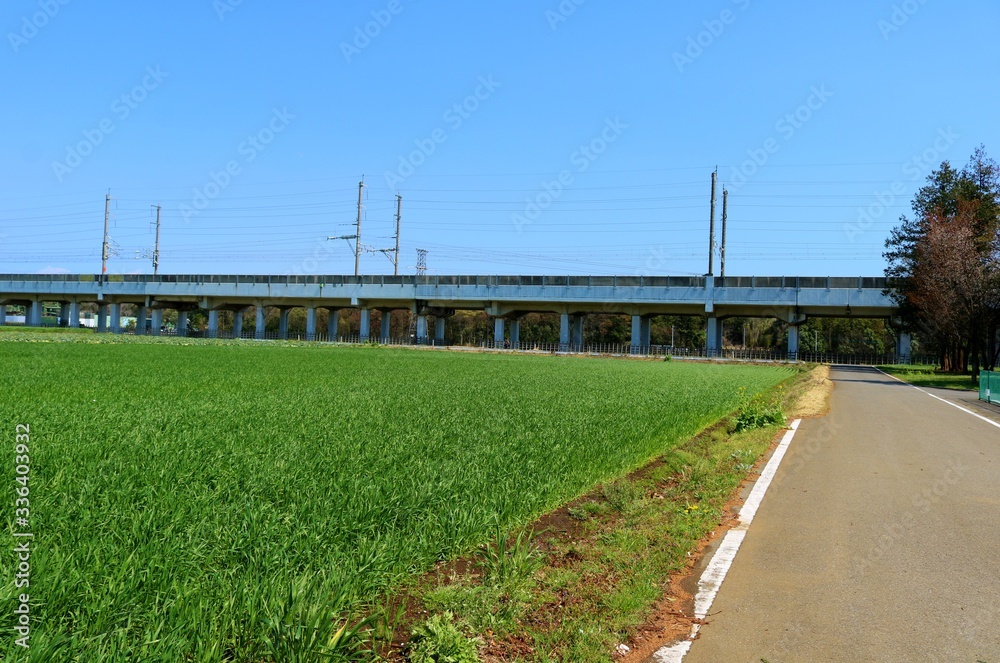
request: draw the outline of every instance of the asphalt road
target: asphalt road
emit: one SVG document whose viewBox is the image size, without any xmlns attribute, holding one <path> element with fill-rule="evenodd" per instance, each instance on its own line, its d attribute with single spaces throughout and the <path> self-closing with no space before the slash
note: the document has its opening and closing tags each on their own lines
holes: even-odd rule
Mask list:
<svg viewBox="0 0 1000 663">
<path fill-rule="evenodd" d="M 836 384 L 828 417 L 803 421 L 712 607 L 710 616 L 686 658 L 686 663 L 821 661 L 957 661 L 1000 663 L 1000 429 L 871 369 L 837 366 L 831 376 Z M 1000 408 L 973 410 L 1000 422 Z M 963 397 L 935 392 L 952 401 Z"/>
</svg>

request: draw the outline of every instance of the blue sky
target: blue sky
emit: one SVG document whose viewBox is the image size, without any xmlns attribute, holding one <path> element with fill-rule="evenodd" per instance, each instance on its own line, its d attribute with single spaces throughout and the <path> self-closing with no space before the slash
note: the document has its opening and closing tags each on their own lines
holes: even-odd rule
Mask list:
<svg viewBox="0 0 1000 663">
<path fill-rule="evenodd" d="M 17 0 L 3 4 L 0 70 L 6 93 L 0 112 L 5 135 L 0 147 L 0 272 L 100 272 L 105 193 L 111 192 L 113 256 L 109 273 L 152 273 L 153 205 L 162 205 L 161 273 L 353 273 L 353 252 L 346 242 L 325 238 L 353 233 L 358 181 L 365 176 L 363 243 L 369 250 L 392 247 L 396 193 L 403 197 L 401 273 L 412 273 L 418 247 L 427 249 L 430 273 L 701 274 L 707 271 L 710 172 L 718 166 L 720 185 L 729 188 L 728 275 L 879 275 L 883 241 L 926 175 L 944 159 L 963 165 L 978 143 L 1000 156 L 995 39 L 1000 6 L 986 0 L 816 3 L 803 6 L 736 0 L 691 4 L 584 0 L 451 4 L 412 0 L 268 4 L 246 0 L 181 0 L 170 4 L 86 3 L 79 0 Z M 392 273 L 392 266 L 382 253 L 363 255 L 362 273 Z"/>
</svg>

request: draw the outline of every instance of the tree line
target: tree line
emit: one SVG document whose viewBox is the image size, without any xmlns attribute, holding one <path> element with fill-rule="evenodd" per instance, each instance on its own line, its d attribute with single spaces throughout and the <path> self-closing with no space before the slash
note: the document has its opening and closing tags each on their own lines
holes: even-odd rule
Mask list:
<svg viewBox="0 0 1000 663">
<path fill-rule="evenodd" d="M 931 173 L 912 201 L 912 216 L 903 215 L 885 244 L 887 291 L 899 307 L 904 327 L 919 337 L 924 345 L 936 355 L 941 369 L 952 372 L 969 372 L 976 379 L 980 370 L 994 370 L 1000 353 L 1000 235 L 1000 168 L 981 145 L 962 169 L 956 169 L 947 160 Z"/>
</svg>

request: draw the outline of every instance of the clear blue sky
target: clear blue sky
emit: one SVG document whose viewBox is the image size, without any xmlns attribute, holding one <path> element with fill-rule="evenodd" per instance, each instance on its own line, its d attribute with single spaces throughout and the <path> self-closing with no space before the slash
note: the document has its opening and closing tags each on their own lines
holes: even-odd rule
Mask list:
<svg viewBox="0 0 1000 663">
<path fill-rule="evenodd" d="M 3 4 L 0 64 L 4 93 L 0 150 L 0 272 L 99 272 L 105 193 L 113 195 L 111 235 L 118 249 L 108 271 L 151 273 L 152 225 L 154 204 L 162 205 L 161 273 L 352 273 L 353 257 L 347 243 L 324 238 L 353 233 L 358 180 L 366 178 L 363 243 L 374 250 L 392 246 L 396 192 L 403 196 L 402 273 L 412 273 L 418 247 L 428 249 L 430 273 L 701 274 L 707 270 L 710 173 L 718 165 L 720 184 L 730 187 L 728 275 L 881 275 L 883 240 L 930 170 L 945 158 L 961 166 L 980 142 L 1000 158 L 996 41 L 1000 5 L 984 0 L 922 0 L 791 4 L 744 0 L 698 3 L 559 1 L 448 4 L 414 0 L 279 4 L 233 0 L 182 0 L 172 3 L 88 3 L 81 0 L 12 0 Z M 391 263 L 379 252 L 362 257 L 362 273 L 391 273 Z"/>
</svg>

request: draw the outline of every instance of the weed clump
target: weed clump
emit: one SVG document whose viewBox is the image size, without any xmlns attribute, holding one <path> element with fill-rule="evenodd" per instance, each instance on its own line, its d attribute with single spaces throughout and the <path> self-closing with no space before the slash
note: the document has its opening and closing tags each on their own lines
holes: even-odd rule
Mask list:
<svg viewBox="0 0 1000 663">
<path fill-rule="evenodd" d="M 735 423 L 735 433 L 771 426 L 778 426 L 786 424 L 786 417 L 781 406 L 781 387 L 769 402 L 759 395 L 747 399 L 746 390 L 741 386 L 740 391 L 741 406 L 736 416 Z"/>
<path fill-rule="evenodd" d="M 468 628 L 465 623 L 460 621 L 456 622 L 452 612 L 447 611 L 435 615 L 413 629 L 409 647 L 408 658 L 411 663 L 480 663 L 477 649 L 477 640 L 469 637 L 462 632 Z"/>
</svg>

